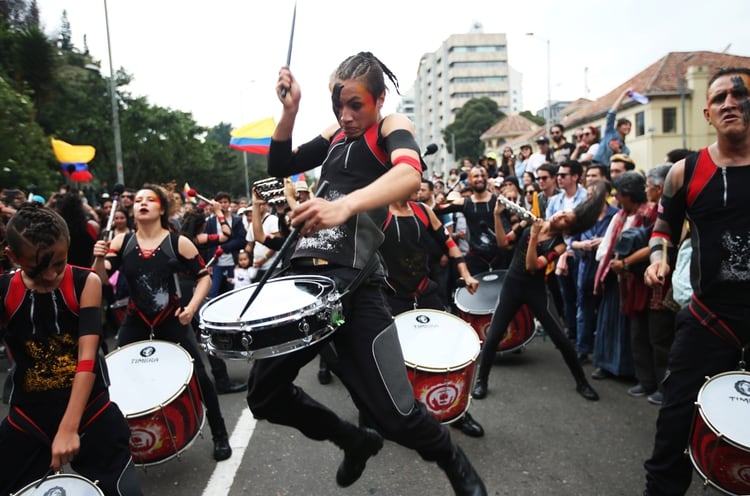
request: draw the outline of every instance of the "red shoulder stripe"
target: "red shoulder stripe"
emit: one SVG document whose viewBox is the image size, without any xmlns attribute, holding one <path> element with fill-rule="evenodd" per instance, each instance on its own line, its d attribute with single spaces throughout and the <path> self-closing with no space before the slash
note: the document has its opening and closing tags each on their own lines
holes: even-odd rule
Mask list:
<svg viewBox="0 0 750 496">
<path fill-rule="evenodd" d="M 416 202 L 410 201 L 409 204 L 416 216 L 426 227 L 430 227 L 430 221 L 428 215 L 424 209 L 422 204 Z"/>
<path fill-rule="evenodd" d="M 692 205 L 697 197 L 702 191 L 713 175 L 719 170 L 711 158 L 707 148 L 703 148 L 700 152 L 694 171 L 687 188 L 686 202 L 688 206 Z"/>
<path fill-rule="evenodd" d="M 25 296 L 26 288 L 22 280 L 21 270 L 17 270 L 11 278 L 9 284 L 8 291 L 5 297 L 5 322 L 8 323 L 19 308 Z"/>
<path fill-rule="evenodd" d="M 368 129 L 365 133 L 365 140 L 369 148 L 373 154 L 378 160 L 382 165 L 387 164 L 388 158 L 386 151 L 377 145 L 379 134 L 379 123 L 376 123 Z"/>
<path fill-rule="evenodd" d="M 67 265 L 59 288 L 61 292 L 64 301 L 66 305 L 74 314 L 78 315 L 80 308 L 79 302 L 75 292 L 72 266 Z"/>
</svg>

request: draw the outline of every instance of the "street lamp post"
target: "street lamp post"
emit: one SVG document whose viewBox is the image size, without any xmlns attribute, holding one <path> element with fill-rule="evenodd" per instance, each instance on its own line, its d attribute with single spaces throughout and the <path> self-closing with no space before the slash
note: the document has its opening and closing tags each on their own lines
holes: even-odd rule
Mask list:
<svg viewBox="0 0 750 496">
<path fill-rule="evenodd" d="M 684 58 L 678 65 L 679 90 L 680 92 L 681 118 L 682 149 L 687 149 L 686 122 L 686 80 L 686 76 L 683 71 L 683 64 L 693 57 L 693 52 Z"/>
<path fill-rule="evenodd" d="M 551 64 L 550 43 L 550 39 L 545 39 L 535 35 L 532 31 L 525 35 L 537 38 L 546 43 L 547 71 L 547 104 L 545 122 L 546 120 L 546 136 L 550 137 L 551 119 L 552 115 L 551 100 Z"/>
<path fill-rule="evenodd" d="M 116 167 L 117 183 L 124 185 L 124 170 L 122 156 L 122 149 L 119 118 L 119 113 L 116 95 L 116 89 L 113 65 L 108 17 L 107 0 L 104 0 L 105 23 L 106 27 L 107 43 L 109 62 L 110 76 L 109 81 L 111 101 L 112 117 L 112 122 L 114 137 Z"/>
</svg>

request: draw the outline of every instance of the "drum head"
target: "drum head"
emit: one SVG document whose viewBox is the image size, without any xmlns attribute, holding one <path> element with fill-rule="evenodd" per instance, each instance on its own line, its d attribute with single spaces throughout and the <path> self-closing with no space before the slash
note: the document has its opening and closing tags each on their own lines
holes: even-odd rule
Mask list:
<svg viewBox="0 0 750 496">
<path fill-rule="evenodd" d="M 494 312 L 498 304 L 500 293 L 507 271 L 504 270 L 481 273 L 473 276 L 480 282 L 476 292 L 472 295 L 465 287 L 460 288 L 456 291 L 454 301 L 459 310 L 466 312 L 473 315 L 487 315 Z"/>
<path fill-rule="evenodd" d="M 83 477 L 73 474 L 56 474 L 48 477 L 36 488 L 40 481 L 36 481 L 23 488 L 20 492 L 13 493 L 14 496 L 32 495 L 37 496 L 103 496 L 103 492 L 100 491 L 98 487 Z"/>
<path fill-rule="evenodd" d="M 323 306 L 325 296 L 335 290 L 335 284 L 332 279 L 320 276 L 291 276 L 268 280 L 246 312 L 240 317 L 240 313 L 255 290 L 257 284 L 225 293 L 204 305 L 200 312 L 201 325 L 205 328 L 219 330 L 223 329 L 238 330 L 248 327 L 258 329 L 277 326 L 289 322 L 293 322 L 313 313 Z"/>
<path fill-rule="evenodd" d="M 716 432 L 721 434 L 733 443 L 750 449 L 750 424 L 747 420 L 750 409 L 750 373 L 737 371 L 719 374 L 709 379 L 700 390 L 697 401 L 707 423 L 711 425 Z"/>
<path fill-rule="evenodd" d="M 435 310 L 415 310 L 402 313 L 394 317 L 405 362 L 409 366 L 424 370 L 435 371 L 444 371 L 462 368 L 475 360 L 479 353 L 480 347 L 479 340 L 474 330 L 463 320 L 449 313 Z"/>
<path fill-rule="evenodd" d="M 155 340 L 147 340 L 129 344 L 118 349 L 105 356 L 111 382 L 109 390 L 111 399 L 116 403 L 126 417 L 137 416 L 170 402 L 176 395 L 182 391 L 193 375 L 193 359 L 182 347 L 170 342 Z"/>
</svg>

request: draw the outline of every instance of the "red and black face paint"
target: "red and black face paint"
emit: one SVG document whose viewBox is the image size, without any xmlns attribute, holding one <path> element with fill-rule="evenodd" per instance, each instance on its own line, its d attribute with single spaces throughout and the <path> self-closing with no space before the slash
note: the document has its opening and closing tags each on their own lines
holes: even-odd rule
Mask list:
<svg viewBox="0 0 750 496">
<path fill-rule="evenodd" d="M 336 81 L 333 86 L 332 95 L 332 109 L 334 113 L 338 122 L 340 119 L 343 106 L 341 100 L 341 95 L 344 85 Z"/>
<path fill-rule="evenodd" d="M 744 125 L 748 125 L 750 122 L 750 101 L 748 89 L 742 76 L 736 75 L 731 78 L 733 86 L 733 96 L 737 99 L 743 99 L 739 106 L 742 112 Z"/>
</svg>

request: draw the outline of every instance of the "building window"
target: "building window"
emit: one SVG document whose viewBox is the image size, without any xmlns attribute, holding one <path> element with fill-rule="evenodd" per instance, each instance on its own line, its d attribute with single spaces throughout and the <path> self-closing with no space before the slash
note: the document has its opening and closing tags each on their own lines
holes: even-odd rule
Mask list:
<svg viewBox="0 0 750 496">
<path fill-rule="evenodd" d="M 645 134 L 645 115 L 643 111 L 635 113 L 635 136 L 641 136 Z"/>
<path fill-rule="evenodd" d="M 662 133 L 676 133 L 677 129 L 676 108 L 674 107 L 662 108 Z"/>
</svg>

